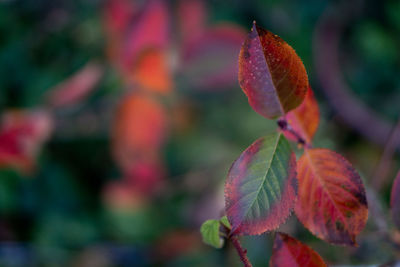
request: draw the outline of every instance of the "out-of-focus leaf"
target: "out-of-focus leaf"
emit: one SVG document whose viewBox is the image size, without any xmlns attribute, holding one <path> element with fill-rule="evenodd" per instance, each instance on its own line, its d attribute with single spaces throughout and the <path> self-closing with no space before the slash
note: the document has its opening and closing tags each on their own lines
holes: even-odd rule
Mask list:
<svg viewBox="0 0 400 267">
<path fill-rule="evenodd" d="M 392 217 L 395 224 L 398 229 L 400 229 L 400 171 L 399 171 L 395 180 L 394 181 L 392 188 L 391 195 L 391 205 Z"/>
<path fill-rule="evenodd" d="M 119 59 L 122 63 L 123 69 L 129 77 L 131 74 L 132 66 L 143 51 L 154 48 L 159 49 L 165 49 L 168 44 L 169 38 L 169 21 L 168 10 L 166 5 L 166 1 L 160 0 L 151 0 L 146 2 L 141 12 L 132 23 L 132 28 L 129 29 L 122 44 L 120 57 Z"/>
<path fill-rule="evenodd" d="M 202 233 L 203 242 L 207 244 L 216 248 L 221 248 L 223 245 L 223 240 L 220 236 L 219 231 L 220 225 L 220 221 L 218 220 L 210 219 L 212 220 L 208 220 L 203 223 L 200 229 L 201 235 Z"/>
<path fill-rule="evenodd" d="M 135 1 L 123 0 L 106 0 L 104 7 L 104 21 L 106 32 L 110 35 L 109 38 L 117 38 L 121 36 L 126 30 L 129 25 L 130 21 L 134 16 L 137 9 L 135 5 Z"/>
<path fill-rule="evenodd" d="M 237 59 L 231 55 L 236 54 L 239 50 L 245 36 L 243 29 L 233 24 L 224 24 L 207 29 L 201 34 L 197 35 L 184 44 L 182 52 L 182 59 L 181 72 L 184 78 L 191 87 L 199 89 L 207 90 L 218 88 L 228 88 L 237 83 Z"/>
<path fill-rule="evenodd" d="M 304 267 L 325 267 L 327 266 L 319 254 L 308 246 L 304 244 L 292 237 L 286 234 L 282 233 L 276 233 L 273 249 L 273 253 L 270 262 L 270 266 L 273 267 L 299 266 Z"/>
<path fill-rule="evenodd" d="M 160 49 L 165 51 L 169 43 L 169 16 L 166 2 L 162 0 L 152 0 L 141 3 L 137 2 L 133 3 L 123 0 L 118 0 L 114 2 L 111 1 L 105 5 L 104 18 L 108 41 L 107 48 L 110 59 L 122 74 L 124 80 L 128 83 L 132 81 L 133 68 L 141 54 L 148 49 Z"/>
<path fill-rule="evenodd" d="M 308 79 L 306 71 L 302 62 L 292 47 L 279 37 L 266 30 L 259 27 L 254 23 L 253 28 L 246 38 L 239 55 L 239 82 L 241 87 L 248 98 L 249 102 L 253 109 L 264 117 L 272 119 L 284 115 L 301 104 L 309 87 Z"/>
<path fill-rule="evenodd" d="M 166 53 L 158 49 L 150 49 L 145 51 L 138 57 L 137 61 L 134 65 L 133 70 L 132 81 L 140 87 L 146 90 L 154 91 L 160 93 L 169 93 L 172 89 L 172 79 L 169 66 L 167 61 L 167 57 Z"/>
<path fill-rule="evenodd" d="M 205 6 L 205 2 L 201 0 L 180 0 L 178 4 L 178 8 L 177 15 L 179 19 L 179 25 L 182 38 L 184 43 L 197 35 L 202 34 L 206 26 L 207 12 Z"/>
<path fill-rule="evenodd" d="M 307 149 L 298 162 L 297 169 L 299 184 L 298 198 L 295 210 L 298 218 L 308 230 L 318 237 L 330 243 L 344 245 L 356 245 L 355 236 L 359 234 L 364 227 L 368 217 L 368 209 L 364 186 L 360 177 L 356 171 L 347 160 L 340 155 L 332 151 L 325 149 Z"/>
<path fill-rule="evenodd" d="M 94 90 L 96 85 L 100 79 L 103 73 L 103 69 L 100 64 L 92 61 L 86 64 L 85 66 L 70 77 L 59 84 L 52 89 L 48 97 L 48 101 L 51 106 L 56 107 L 61 107 L 70 106 L 76 104 L 81 101 L 90 94 L 91 91 Z"/>
<path fill-rule="evenodd" d="M 279 225 L 285 221 L 294 206 L 297 192 L 296 169 L 296 164 L 295 157 L 286 138 L 281 133 L 274 133 L 257 140 L 241 154 L 239 158 L 235 161 L 229 171 L 225 187 L 225 199 L 227 216 L 232 226 L 232 234 L 242 234 L 253 235 L 276 229 Z"/>
<path fill-rule="evenodd" d="M 319 121 L 319 110 L 317 102 L 314 96 L 314 94 L 310 87 L 307 92 L 306 96 L 302 104 L 295 109 L 286 114 L 285 118 L 288 123 L 293 129 L 296 132 L 308 143 L 311 143 L 313 137 L 318 127 Z M 296 142 L 297 138 L 287 131 L 284 132 L 285 137 Z"/>
<path fill-rule="evenodd" d="M 146 201 L 143 195 L 133 189 L 127 181 L 122 180 L 120 181 L 115 181 L 108 184 L 104 189 L 103 196 L 103 200 L 107 208 L 113 210 L 118 210 L 125 211 L 137 209 L 145 205 Z"/>
<path fill-rule="evenodd" d="M 165 172 L 164 167 L 161 162 L 161 160 L 153 159 L 143 159 L 140 156 L 131 163 L 129 170 L 125 172 L 124 177 L 131 187 L 135 189 L 138 192 L 145 195 L 150 195 L 158 191 L 161 186 L 165 176 Z"/>
<path fill-rule="evenodd" d="M 172 259 L 189 254 L 192 252 L 198 252 L 201 246 L 200 235 L 197 231 L 190 231 L 182 229 L 171 231 L 163 235 L 160 240 L 157 241 L 155 247 L 155 254 L 157 255 L 157 259 L 161 262 L 171 262 Z"/>
<path fill-rule="evenodd" d="M 8 111 L 2 115 L 2 119 L 0 133 L 0 167 L 10 167 L 15 168 L 23 172 L 31 172 L 35 164 L 35 158 L 44 143 L 48 138 L 52 129 L 52 120 L 50 116 L 47 112 L 38 110 L 34 111 L 15 110 L 13 111 Z"/>
<path fill-rule="evenodd" d="M 166 135 L 166 116 L 163 106 L 150 97 L 143 95 L 136 95 L 132 94 L 126 96 L 120 104 L 116 113 L 113 128 L 113 150 L 115 159 L 121 168 L 127 172 L 131 171 L 132 163 L 136 162 L 136 159 L 157 158 L 159 149 L 163 143 Z"/>
</svg>

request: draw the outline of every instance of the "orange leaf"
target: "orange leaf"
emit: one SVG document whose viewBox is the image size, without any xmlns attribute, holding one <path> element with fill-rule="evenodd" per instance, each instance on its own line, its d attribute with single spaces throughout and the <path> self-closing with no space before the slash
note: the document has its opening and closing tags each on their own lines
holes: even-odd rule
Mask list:
<svg viewBox="0 0 400 267">
<path fill-rule="evenodd" d="M 253 28 L 246 39 L 239 54 L 239 82 L 241 87 L 248 98 L 249 102 L 253 109 L 264 117 L 272 119 L 284 115 L 301 104 L 304 98 L 309 85 L 306 71 L 302 62 L 292 47 L 279 37 L 266 30 L 259 27 L 254 23 Z"/>
<path fill-rule="evenodd" d="M 309 144 L 310 144 L 314 135 L 317 130 L 320 116 L 319 111 L 318 105 L 313 92 L 310 87 L 307 92 L 306 96 L 303 102 L 300 106 L 293 110 L 288 113 L 285 118 L 288 123 L 293 129 L 296 132 Z M 287 131 L 283 131 L 284 135 L 290 140 L 297 141 L 297 138 Z"/>
<path fill-rule="evenodd" d="M 51 105 L 55 107 L 61 107 L 68 106 L 76 104 L 81 101 L 93 90 L 100 79 L 103 73 L 103 69 L 101 65 L 95 62 L 88 62 L 85 66 L 70 77 L 59 84 L 52 89 L 48 97 L 48 100 Z"/>
<path fill-rule="evenodd" d="M 155 158 L 158 154 L 165 137 L 166 127 L 166 118 L 164 108 L 158 102 L 147 96 L 141 95 L 128 95 L 120 104 L 116 113 L 113 129 L 113 148 L 115 159 L 123 170 L 127 172 L 130 171 L 131 165 L 138 158 Z"/>
<path fill-rule="evenodd" d="M 364 227 L 366 223 L 368 215 L 368 209 L 364 186 L 360 177 L 356 171 L 347 160 L 340 155 L 332 151 L 325 149 L 307 149 L 301 157 L 297 165 L 297 169 L 299 185 L 298 198 L 295 209 L 296 214 L 299 219 L 307 229 L 320 238 L 330 243 L 344 245 L 356 245 L 355 236 L 359 234 Z"/>
<path fill-rule="evenodd" d="M 273 253 L 270 262 L 270 266 L 273 267 L 299 266 L 304 267 L 322 267 L 327 266 L 319 254 L 311 248 L 292 237 L 286 234 L 277 232 L 275 238 L 273 249 Z"/>
<path fill-rule="evenodd" d="M 137 84 L 141 88 L 160 93 L 169 93 L 172 89 L 172 81 L 170 71 L 167 60 L 166 54 L 159 50 L 152 49 L 143 52 L 141 56 L 138 58 L 137 62 L 134 67 L 133 74 L 133 82 Z"/>
</svg>

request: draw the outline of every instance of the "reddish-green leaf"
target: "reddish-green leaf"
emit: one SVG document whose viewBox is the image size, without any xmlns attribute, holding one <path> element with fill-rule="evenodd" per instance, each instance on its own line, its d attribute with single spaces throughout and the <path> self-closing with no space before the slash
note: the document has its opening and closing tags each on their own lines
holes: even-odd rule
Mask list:
<svg viewBox="0 0 400 267">
<path fill-rule="evenodd" d="M 296 168 L 295 156 L 291 149 L 289 144 L 285 137 L 279 133 L 275 133 L 256 140 L 250 147 L 245 150 L 233 164 L 229 171 L 225 187 L 225 199 L 227 216 L 229 221 L 232 226 L 232 234 L 258 234 L 275 229 L 288 217 L 294 205 L 297 193 Z"/>
<path fill-rule="evenodd" d="M 310 87 L 307 92 L 306 96 L 303 102 L 300 106 L 293 110 L 288 113 L 285 117 L 286 120 L 296 133 L 298 133 L 307 143 L 311 143 L 313 137 L 318 127 L 319 121 L 319 110 L 317 102 L 314 96 L 314 94 Z M 284 131 L 285 137 L 291 140 L 298 141 L 296 137 L 288 131 Z"/>
<path fill-rule="evenodd" d="M 299 185 L 298 197 L 295 210 L 297 216 L 307 229 L 320 238 L 326 241 L 334 244 L 349 245 L 356 245 L 355 237 L 365 226 L 368 215 L 368 211 L 365 190 L 361 179 L 356 171 L 347 160 L 340 155 L 332 151 L 325 149 L 309 149 L 304 152 L 297 165 L 297 169 Z"/>
<path fill-rule="evenodd" d="M 254 23 L 253 27 L 242 47 L 239 57 L 239 82 L 244 92 L 247 96 L 250 104 L 255 111 L 267 118 L 276 118 L 284 115 L 301 104 L 304 98 L 309 85 L 306 71 L 302 62 L 292 47 L 279 37 L 266 30 L 259 27 Z"/>
<path fill-rule="evenodd" d="M 296 239 L 286 234 L 282 233 L 276 233 L 273 249 L 273 253 L 270 262 L 270 267 L 285 267 L 289 266 L 310 267 L 320 267 L 327 266 L 326 264 L 318 253 L 308 246 L 302 243 Z"/>
<path fill-rule="evenodd" d="M 395 180 L 392 187 L 391 198 L 391 205 L 392 217 L 395 224 L 398 229 L 400 229 L 400 171 L 399 171 Z"/>
</svg>

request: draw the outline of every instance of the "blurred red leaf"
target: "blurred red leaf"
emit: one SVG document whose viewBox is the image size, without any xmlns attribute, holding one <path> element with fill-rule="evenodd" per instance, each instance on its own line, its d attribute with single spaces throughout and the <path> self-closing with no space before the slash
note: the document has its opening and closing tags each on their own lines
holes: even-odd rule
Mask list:
<svg viewBox="0 0 400 267">
<path fill-rule="evenodd" d="M 364 227 L 368 217 L 368 209 L 364 186 L 360 177 L 356 171 L 347 160 L 340 155 L 332 151 L 325 149 L 306 149 L 297 164 L 297 169 L 299 184 L 298 199 L 295 210 L 297 216 L 306 228 L 310 230 L 313 234 L 326 241 L 334 244 L 347 245 L 356 245 L 355 236 L 359 234 Z"/>
<path fill-rule="evenodd" d="M 395 179 L 392 187 L 391 196 L 391 207 L 392 217 L 395 224 L 398 229 L 400 229 L 400 171 L 399 171 L 396 178 Z"/>
<path fill-rule="evenodd" d="M 273 267 L 299 266 L 304 267 L 320 267 L 327 266 L 319 254 L 312 249 L 308 246 L 304 244 L 292 237 L 286 234 L 277 232 L 275 238 L 273 249 L 273 253 L 270 262 L 270 266 Z"/>
<path fill-rule="evenodd" d="M 279 133 L 275 133 L 259 139 L 246 149 L 232 165 L 229 171 L 225 187 L 225 203 L 227 216 L 232 226 L 232 234 L 248 234 L 246 235 L 258 234 L 275 229 L 286 220 L 294 206 L 297 192 L 296 169 L 295 155 L 292 151 L 288 142 L 283 135 Z"/>
<path fill-rule="evenodd" d="M 104 24 L 107 34 L 108 32 L 110 38 L 117 38 L 122 36 L 126 30 L 129 25 L 130 21 L 134 16 L 137 9 L 135 1 L 125 0 L 106 0 L 104 8 Z"/>
<path fill-rule="evenodd" d="M 301 104 L 309 87 L 307 73 L 301 60 L 295 52 L 292 47 L 279 37 L 266 30 L 259 27 L 254 23 L 253 28 L 246 39 L 239 54 L 239 82 L 241 87 L 248 98 L 249 102 L 253 109 L 264 117 L 272 119 L 284 115 Z"/>
<path fill-rule="evenodd" d="M 145 4 L 141 12 L 132 22 L 131 27 L 126 34 L 125 38 L 121 44 L 121 51 L 119 60 L 122 64 L 123 71 L 129 77 L 132 71 L 132 67 L 140 54 L 145 50 L 155 48 L 165 50 L 169 43 L 169 13 L 165 1 L 161 0 L 148 0 Z"/>
<path fill-rule="evenodd" d="M 113 150 L 115 158 L 121 168 L 125 172 L 129 172 L 132 164 L 138 159 L 149 158 L 158 158 L 159 150 L 164 141 L 166 134 L 166 117 L 164 107 L 154 99 L 148 96 L 142 95 L 136 95 L 132 94 L 125 97 L 125 99 L 120 103 L 116 113 L 112 131 L 113 141 Z"/>
<path fill-rule="evenodd" d="M 23 172 L 28 173 L 32 171 L 35 164 L 35 158 L 41 147 L 48 138 L 52 129 L 52 120 L 49 114 L 43 111 L 27 111 L 19 110 L 17 111 L 9 111 L 3 114 L 0 132 L 0 167 L 8 167 L 15 168 Z"/>
<path fill-rule="evenodd" d="M 223 24 L 205 30 L 202 34 L 198 34 L 185 43 L 182 49 L 182 60 L 181 71 L 192 88 L 213 89 L 216 87 L 225 88 L 233 85 L 237 80 L 237 60 L 232 55 L 237 53 L 245 37 L 245 33 L 241 27 L 231 24 Z"/>
<path fill-rule="evenodd" d="M 172 89 L 172 79 L 169 66 L 168 67 L 167 55 L 160 50 L 154 49 L 150 49 L 143 52 L 138 58 L 133 68 L 133 76 L 132 74 L 133 82 L 136 83 L 141 88 L 160 93 L 169 93 Z"/>
<path fill-rule="evenodd" d="M 319 122 L 319 111 L 318 104 L 314 96 L 313 92 L 310 87 L 307 92 L 306 96 L 302 104 L 295 109 L 286 114 L 285 118 L 286 120 L 296 133 L 298 133 L 306 142 L 310 144 L 314 135 L 317 130 Z M 284 130 L 285 137 L 293 141 L 297 141 L 297 137 L 293 136 L 290 132 Z"/>
<path fill-rule="evenodd" d="M 103 72 L 103 67 L 98 63 L 92 61 L 88 63 L 82 68 L 70 77 L 54 87 L 50 92 L 48 98 L 48 103 L 54 107 L 61 107 L 70 106 L 76 104 L 81 101 L 90 94 L 91 91 L 95 89 L 95 87 L 99 81 L 102 76 Z"/>
<path fill-rule="evenodd" d="M 161 160 L 155 159 L 138 159 L 131 163 L 130 168 L 125 174 L 124 178 L 135 191 L 139 192 L 144 195 L 151 195 L 158 191 L 160 188 L 165 176 L 164 166 L 162 165 Z"/>
</svg>

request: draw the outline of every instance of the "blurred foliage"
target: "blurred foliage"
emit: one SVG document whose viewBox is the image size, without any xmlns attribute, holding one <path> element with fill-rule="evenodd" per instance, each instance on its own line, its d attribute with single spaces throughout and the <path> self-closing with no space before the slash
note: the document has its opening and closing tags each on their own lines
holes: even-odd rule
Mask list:
<svg viewBox="0 0 400 267">
<path fill-rule="evenodd" d="M 37 156 L 36 169 L 29 174 L 8 168 L 0 169 L 0 266 L 241 266 L 230 244 L 217 251 L 202 244 L 199 228 L 203 220 L 219 218 L 223 209 L 223 186 L 228 168 L 233 160 L 255 139 L 273 130 L 276 126 L 255 113 L 248 104 L 236 81 L 222 89 L 212 87 L 205 90 L 194 90 L 189 80 L 173 72 L 175 86 L 173 95 L 161 98 L 160 102 L 167 107 L 169 130 L 161 154 L 166 174 L 166 178 L 156 195 L 146 196 L 129 191 L 120 168 L 113 158 L 111 130 L 116 103 L 127 96 L 126 85 L 107 55 L 108 44 L 104 26 L 104 2 L 99 0 L 2 0 L 0 4 L 0 112 L 16 108 L 29 109 L 46 106 L 46 95 L 54 87 L 81 69 L 89 60 L 96 60 L 104 66 L 104 74 L 89 96 L 74 106 L 54 112 L 54 132 Z M 312 39 L 315 26 L 323 12 L 341 1 L 319 1 L 273 0 L 231 1 L 207 0 L 207 26 L 224 21 L 240 25 L 248 31 L 253 21 L 279 35 L 294 47 L 306 66 L 322 112 L 322 119 L 314 145 L 335 149 L 345 155 L 369 181 L 383 148 L 372 145 L 340 122 L 322 94 L 313 68 Z M 341 41 L 343 71 L 355 94 L 367 104 L 388 119 L 396 120 L 400 113 L 400 52 L 400 2 L 395 0 L 381 1 L 361 1 L 363 13 L 346 30 L 346 34 Z M 375 264 L 393 260 L 397 255 L 386 239 L 374 234 L 377 228 L 370 222 L 360 237 L 360 248 L 346 249 L 329 245 L 317 239 L 308 232 L 292 217 L 282 228 L 317 250 L 327 262 L 335 264 Z M 243 244 L 255 266 L 267 266 L 271 251 L 272 236 L 265 234 L 257 237 L 245 237 Z M 167 1 L 172 18 L 171 29 L 173 36 L 179 35 L 173 13 L 179 1 Z M 381 199 L 386 212 L 390 188 L 386 187 Z M 400 166 L 398 154 L 389 175 L 394 178 L 395 168 Z M 178 38 L 171 42 L 171 47 L 179 50 Z M 174 65 L 174 53 L 170 54 L 170 59 Z M 232 53 L 235 62 L 238 54 Z"/>
</svg>

